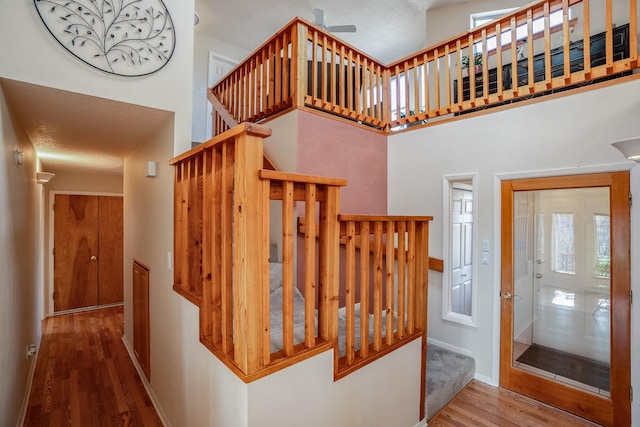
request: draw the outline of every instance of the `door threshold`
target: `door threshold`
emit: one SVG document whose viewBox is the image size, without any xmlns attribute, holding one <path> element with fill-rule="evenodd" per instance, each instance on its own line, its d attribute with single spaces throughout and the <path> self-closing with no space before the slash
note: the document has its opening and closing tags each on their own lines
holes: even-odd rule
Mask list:
<svg viewBox="0 0 640 427">
<path fill-rule="evenodd" d="M 117 302 L 119 303 L 106 304 L 102 305 L 90 306 L 73 309 L 55 312 L 51 315 L 49 317 L 61 315 L 71 314 L 95 310 L 106 308 L 119 306 L 123 306 L 125 302 Z"/>
</svg>

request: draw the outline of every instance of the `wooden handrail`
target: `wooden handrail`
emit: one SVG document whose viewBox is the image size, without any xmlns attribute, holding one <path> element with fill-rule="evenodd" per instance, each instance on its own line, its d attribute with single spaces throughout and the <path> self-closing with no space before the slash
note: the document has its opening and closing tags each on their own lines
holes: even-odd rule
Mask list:
<svg viewBox="0 0 640 427">
<path fill-rule="evenodd" d="M 366 127 L 392 132 L 411 126 L 424 124 L 437 117 L 458 114 L 548 93 L 588 82 L 622 74 L 639 67 L 637 32 L 637 0 L 628 0 L 629 23 L 612 23 L 612 0 L 606 0 L 604 17 L 599 18 L 590 12 L 589 0 L 538 0 L 500 18 L 387 65 L 341 41 L 331 34 L 299 18 L 294 19 L 213 87 L 212 91 L 236 122 L 257 122 L 295 108 L 310 108 L 349 120 Z M 480 69 L 461 67 L 462 59 L 477 55 L 482 59 Z M 552 23 L 550 18 L 554 12 L 562 14 L 562 23 Z M 216 115 L 216 133 L 224 129 L 224 121 Z M 625 46 L 613 46 L 614 36 L 625 41 Z M 578 9 L 577 17 L 568 17 L 572 9 Z M 551 35 L 562 33 L 559 44 Z"/>
</svg>

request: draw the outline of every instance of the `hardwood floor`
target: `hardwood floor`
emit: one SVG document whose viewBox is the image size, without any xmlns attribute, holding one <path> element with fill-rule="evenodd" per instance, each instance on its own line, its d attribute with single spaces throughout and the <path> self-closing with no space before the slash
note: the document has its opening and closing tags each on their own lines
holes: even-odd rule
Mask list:
<svg viewBox="0 0 640 427">
<path fill-rule="evenodd" d="M 121 339 L 123 332 L 123 306 L 117 306 L 48 318 L 43 325 L 43 337 L 37 360 L 24 426 L 163 426 L 157 414 Z"/>
<path fill-rule="evenodd" d="M 558 409 L 502 388 L 494 387 L 474 380 L 461 392 L 438 414 L 427 423 L 429 427 L 440 426 L 444 427 L 489 426 L 511 427 L 534 426 L 598 426 L 596 424 Z"/>
</svg>

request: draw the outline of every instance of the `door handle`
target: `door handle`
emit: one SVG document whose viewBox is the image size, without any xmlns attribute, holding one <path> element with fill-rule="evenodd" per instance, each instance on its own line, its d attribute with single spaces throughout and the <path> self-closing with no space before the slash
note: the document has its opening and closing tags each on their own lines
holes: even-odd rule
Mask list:
<svg viewBox="0 0 640 427">
<path fill-rule="evenodd" d="M 507 292 L 506 291 L 503 295 L 503 298 L 507 300 L 512 299 L 512 297 L 513 297 L 511 293 Z"/>
<path fill-rule="evenodd" d="M 539 273 L 538 273 L 534 276 L 538 279 L 539 279 L 543 276 Z"/>
<path fill-rule="evenodd" d="M 94 255 L 90 257 L 90 260 L 93 261 L 97 260 L 97 257 Z"/>
</svg>

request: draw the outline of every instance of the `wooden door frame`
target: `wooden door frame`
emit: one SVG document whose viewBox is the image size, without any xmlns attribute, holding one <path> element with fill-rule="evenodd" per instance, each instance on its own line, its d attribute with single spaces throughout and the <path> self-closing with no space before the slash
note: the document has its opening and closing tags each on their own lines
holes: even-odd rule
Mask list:
<svg viewBox="0 0 640 427">
<path fill-rule="evenodd" d="M 53 255 L 54 241 L 54 209 L 55 197 L 57 194 L 70 195 L 93 196 L 107 196 L 124 197 L 124 193 L 104 192 L 78 191 L 67 190 L 49 190 L 47 195 L 48 199 L 48 207 L 47 212 L 48 216 L 46 233 L 47 237 L 46 246 L 46 259 L 47 265 L 43 269 L 47 275 L 44 292 L 44 300 L 45 304 L 44 311 L 44 316 L 49 317 L 55 315 L 54 308 L 53 292 L 54 290 L 54 259 Z"/>
<path fill-rule="evenodd" d="M 513 292 L 513 201 L 513 191 L 585 187 L 609 187 L 611 204 L 611 251 L 612 261 L 611 284 L 612 329 L 611 342 L 611 398 L 590 393 L 517 369 L 511 369 L 513 354 L 511 343 L 505 352 L 500 344 L 500 386 L 516 391 L 606 425 L 631 425 L 630 376 L 631 353 L 630 344 L 630 209 L 628 203 L 630 188 L 630 175 L 628 171 L 618 172 L 606 172 L 565 176 L 503 180 L 501 186 L 501 292 Z M 511 321 L 513 314 L 513 300 L 500 299 L 500 342 L 512 342 L 513 326 Z"/>
</svg>

